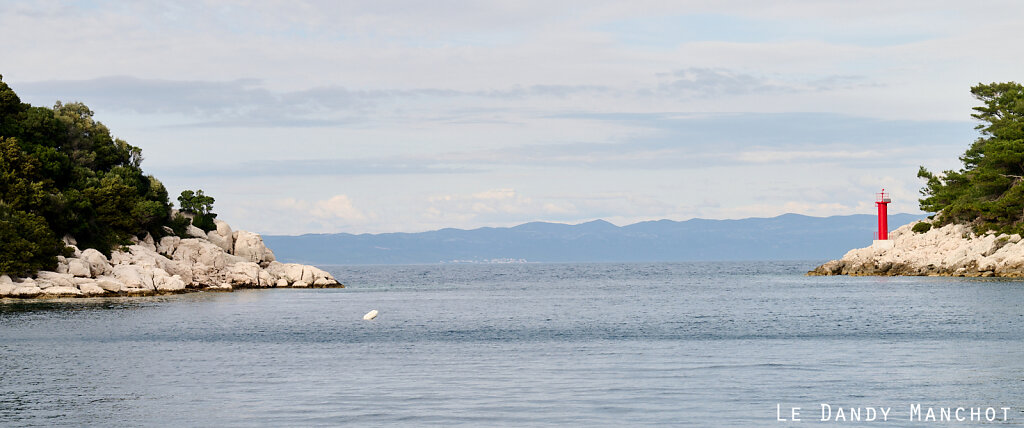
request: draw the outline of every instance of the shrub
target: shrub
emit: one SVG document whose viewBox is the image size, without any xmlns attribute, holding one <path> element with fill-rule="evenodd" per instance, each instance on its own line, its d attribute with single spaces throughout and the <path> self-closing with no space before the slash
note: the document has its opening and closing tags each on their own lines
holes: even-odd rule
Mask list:
<svg viewBox="0 0 1024 428">
<path fill-rule="evenodd" d="M 918 222 L 912 227 L 912 231 L 916 233 L 924 233 L 928 231 L 932 228 L 932 224 L 931 223 L 923 222 Z"/>
<path fill-rule="evenodd" d="M 182 212 L 188 213 L 193 215 L 192 224 L 206 232 L 208 232 L 216 228 L 214 221 L 217 215 L 211 211 L 215 200 L 213 197 L 205 195 L 201 189 L 196 191 L 188 190 L 182 191 L 181 195 L 177 198 L 179 202 Z"/>
<path fill-rule="evenodd" d="M 187 233 L 187 228 L 191 223 L 191 219 L 177 212 L 170 221 L 168 225 L 172 230 L 175 235 L 180 237 L 185 238 L 189 237 Z"/>
<path fill-rule="evenodd" d="M 56 268 L 58 255 L 70 255 L 62 241 L 54 236 L 43 217 L 30 213 L 13 209 L 9 205 L 0 203 L 0 274 L 5 274 L 22 277 L 30 276 L 39 270 L 51 270 Z"/>
</svg>

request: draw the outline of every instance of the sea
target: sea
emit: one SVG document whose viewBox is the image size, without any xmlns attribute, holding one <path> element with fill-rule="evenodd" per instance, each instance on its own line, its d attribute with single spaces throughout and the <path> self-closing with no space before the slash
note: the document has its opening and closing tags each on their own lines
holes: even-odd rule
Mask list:
<svg viewBox="0 0 1024 428">
<path fill-rule="evenodd" d="M 1024 281 L 928 277 L 809 277 L 804 274 L 822 261 L 773 262 L 533 264 L 449 264 L 393 266 L 323 266 L 349 287 L 342 289 L 267 289 L 129 298 L 0 301 L 0 426 L 297 426 L 617 426 L 1024 426 Z M 361 319 L 371 309 L 380 311 L 375 320 Z"/>
</svg>

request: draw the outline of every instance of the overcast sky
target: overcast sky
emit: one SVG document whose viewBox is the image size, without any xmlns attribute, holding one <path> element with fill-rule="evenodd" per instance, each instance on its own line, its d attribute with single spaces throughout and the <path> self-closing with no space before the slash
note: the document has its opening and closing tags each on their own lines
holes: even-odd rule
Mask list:
<svg viewBox="0 0 1024 428">
<path fill-rule="evenodd" d="M 959 167 L 957 158 L 975 137 L 970 86 L 983 82 L 1021 80 L 1024 58 L 1013 46 L 1024 37 L 1024 2 L 854 1 L 681 1 L 335 2 L 216 1 L 204 2 L 0 1 L 0 75 L 28 103 L 50 106 L 57 100 L 86 102 L 115 135 L 143 149 L 143 169 L 161 179 L 173 194 L 199 187 L 216 198 L 215 211 L 235 227 L 271 234 L 388 232 L 512 225 L 537 220 L 573 223 L 601 218 L 620 225 L 651 219 L 737 218 L 797 213 L 819 216 L 873 212 L 873 192 L 891 189 L 894 212 L 917 212 L 919 164 L 937 171 Z"/>
</svg>

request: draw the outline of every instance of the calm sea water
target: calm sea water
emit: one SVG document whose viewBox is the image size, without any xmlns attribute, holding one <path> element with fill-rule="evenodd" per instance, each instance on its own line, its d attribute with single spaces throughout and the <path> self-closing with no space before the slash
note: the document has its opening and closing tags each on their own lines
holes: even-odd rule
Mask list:
<svg viewBox="0 0 1024 428">
<path fill-rule="evenodd" d="M 350 288 L 319 290 L 260 290 L 124 299 L 0 302 L 0 426 L 332 426 L 337 425 L 546 426 L 690 425 L 695 426 L 779 426 L 820 424 L 822 402 L 837 407 L 891 407 L 887 426 L 927 426 L 908 420 L 910 407 L 1012 407 L 1002 425 L 1024 425 L 1024 282 L 941 278 L 804 277 L 814 263 L 762 263 L 433 265 L 368 267 L 326 266 Z M 791 407 L 801 407 L 802 422 L 777 422 L 777 408 L 789 420 Z M 381 311 L 376 321 L 360 320 L 371 308 Z"/>
</svg>

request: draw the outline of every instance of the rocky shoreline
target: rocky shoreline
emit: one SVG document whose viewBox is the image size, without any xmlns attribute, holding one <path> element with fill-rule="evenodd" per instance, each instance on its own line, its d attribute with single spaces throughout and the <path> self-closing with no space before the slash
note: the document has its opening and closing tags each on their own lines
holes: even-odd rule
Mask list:
<svg viewBox="0 0 1024 428">
<path fill-rule="evenodd" d="M 157 241 L 147 234 L 145 238 L 114 252 L 108 258 L 95 249 L 79 250 L 72 239 L 65 237 L 65 243 L 75 251 L 73 257 L 59 257 L 56 271 L 41 271 L 31 278 L 11 278 L 6 275 L 0 276 L 0 298 L 23 298 L 138 296 L 206 291 L 231 291 L 238 288 L 270 288 L 345 287 L 326 272 L 313 266 L 277 262 L 272 251 L 265 246 L 260 235 L 242 230 L 233 230 L 226 222 L 215 220 L 217 228 L 207 233 L 194 226 L 188 226 L 188 239 L 170 235 Z"/>
<path fill-rule="evenodd" d="M 889 242 L 877 241 L 870 247 L 851 250 L 838 260 L 830 261 L 810 271 L 809 275 L 942 276 L 975 277 L 1024 277 L 1024 243 L 1020 235 L 990 234 L 976 235 L 968 226 L 955 224 L 932 228 L 926 232 L 920 233 L 911 231 L 916 222 L 900 227 L 891 233 Z"/>
</svg>

